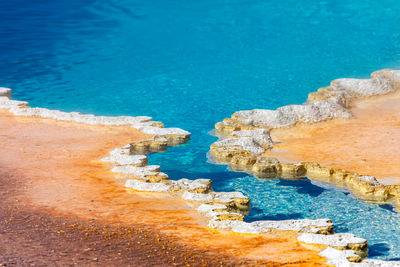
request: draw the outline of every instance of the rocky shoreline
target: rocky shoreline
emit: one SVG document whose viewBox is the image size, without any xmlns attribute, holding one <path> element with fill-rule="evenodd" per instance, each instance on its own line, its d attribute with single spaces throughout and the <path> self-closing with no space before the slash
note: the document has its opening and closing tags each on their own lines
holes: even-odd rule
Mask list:
<svg viewBox="0 0 400 267">
<path fill-rule="evenodd" d="M 259 178 L 274 178 L 278 177 L 292 179 L 306 176 L 311 179 L 324 181 L 348 188 L 361 198 L 368 200 L 382 202 L 399 202 L 399 195 L 400 185 L 383 185 L 375 177 L 363 175 L 342 169 L 325 167 L 316 162 L 286 163 L 281 162 L 276 158 L 265 156 L 264 152 L 272 149 L 275 143 L 270 134 L 271 130 L 279 128 L 291 127 L 297 124 L 315 123 L 338 118 L 352 118 L 351 108 L 352 102 L 359 99 L 392 93 L 396 92 L 400 87 L 400 71 L 392 70 L 382 70 L 372 73 L 371 79 L 339 79 L 332 82 L 330 87 L 321 88 L 316 92 L 310 93 L 307 102 L 303 105 L 292 105 L 283 107 L 276 110 L 255 110 L 235 112 L 232 117 L 216 124 L 216 135 L 222 139 L 210 145 L 210 153 L 217 163 L 230 165 L 232 169 L 247 172 Z"/>
<path fill-rule="evenodd" d="M 57 110 L 51 110 L 43 108 L 32 108 L 28 106 L 28 102 L 13 100 L 11 98 L 11 89 L 0 87 L 0 108 L 5 109 L 17 116 L 48 118 L 63 121 L 82 123 L 92 125 L 101 125 L 116 126 L 127 125 L 152 137 L 148 140 L 141 142 L 141 146 L 147 149 L 155 149 L 159 148 L 162 152 L 164 150 L 169 146 L 173 146 L 185 143 L 190 139 L 190 133 L 178 128 L 165 128 L 162 122 L 153 121 L 151 117 L 143 116 L 132 117 L 130 116 L 119 116 L 115 117 L 107 116 L 97 116 L 90 114 L 82 114 L 78 112 L 64 112 Z"/>
<path fill-rule="evenodd" d="M 274 148 L 275 142 L 270 134 L 272 130 L 280 128 L 289 128 L 301 124 L 312 124 L 334 119 L 349 119 L 354 117 L 351 111 L 353 103 L 358 100 L 381 95 L 385 95 L 397 92 L 400 87 L 400 71 L 385 69 L 371 73 L 371 79 L 342 79 L 334 80 L 329 87 L 320 88 L 317 92 L 310 93 L 306 103 L 302 105 L 291 105 L 282 107 L 275 110 L 265 110 L 259 109 L 235 112 L 232 116 L 215 125 L 215 133 L 221 139 L 211 145 L 210 153 L 217 164 L 227 164 L 234 170 L 246 172 L 260 178 L 278 178 L 294 179 L 307 176 L 309 179 L 322 181 L 348 188 L 359 198 L 379 202 L 400 202 L 400 185 L 383 185 L 375 177 L 363 175 L 342 169 L 325 167 L 315 162 L 301 162 L 292 163 L 280 162 L 277 158 L 265 156 L 265 152 Z M 351 241 L 345 246 L 335 246 L 333 240 L 338 239 L 333 235 L 301 234 L 298 238 L 299 242 L 328 244 L 329 248 L 320 254 L 328 258 L 328 263 L 339 266 L 344 266 L 350 264 L 349 262 L 359 262 L 361 258 L 354 258 L 352 253 L 349 249 Z M 370 260 L 363 260 L 360 266 L 396 266 L 400 263 Z M 368 254 L 352 249 L 362 258 Z M 339 239 L 343 240 L 357 238 L 348 236 Z M 367 246 L 367 243 L 360 243 L 356 247 Z"/>
<path fill-rule="evenodd" d="M 1 88 L 0 93 L 0 108 L 6 109 L 18 116 L 49 118 L 66 121 L 99 125 L 129 125 L 145 134 L 150 135 L 148 139 L 131 143 L 125 146 L 111 151 L 110 155 L 102 159 L 105 163 L 112 164 L 111 169 L 116 178 L 125 180 L 125 187 L 138 191 L 167 192 L 174 196 L 178 196 L 192 204 L 209 221 L 208 226 L 213 229 L 229 230 L 234 232 L 256 234 L 276 230 L 289 231 L 300 233 L 298 240 L 304 244 L 319 245 L 327 248 L 319 254 L 328 258 L 328 264 L 342 264 L 352 262 L 360 262 L 367 254 L 368 248 L 366 240 L 358 238 L 351 234 L 333 234 L 333 222 L 328 219 L 310 220 L 262 221 L 248 223 L 244 222 L 244 216 L 249 208 L 249 199 L 239 192 L 214 192 L 211 188 L 211 180 L 206 179 L 170 181 L 166 174 L 160 171 L 160 166 L 149 166 L 145 153 L 164 151 L 169 146 L 179 145 L 188 141 L 191 133 L 175 128 L 163 128 L 162 123 L 153 121 L 148 117 L 106 117 L 63 112 L 38 108 L 29 108 L 27 102 L 11 100 L 11 89 Z M 248 166 L 254 161 L 253 165 L 260 166 L 258 172 L 262 174 L 267 173 L 274 173 L 287 176 L 294 175 L 299 176 L 304 175 L 307 170 L 304 165 L 271 163 L 269 158 L 247 159 L 266 150 L 258 144 L 263 144 L 270 148 L 273 144 L 267 129 L 257 129 L 251 128 L 240 132 L 232 133 L 232 138 L 222 140 L 223 144 L 211 146 L 219 149 L 210 149 L 223 153 L 224 157 L 220 156 L 219 159 L 234 158 L 238 166 Z M 362 264 L 387 264 L 382 261 L 364 260 Z M 330 99 L 326 104 L 312 106 L 324 110 L 325 106 L 335 105 Z M 341 111 L 336 113 L 345 116 L 346 112 Z M 324 118 L 332 118 L 324 114 Z M 242 159 L 247 163 L 244 165 Z"/>
</svg>

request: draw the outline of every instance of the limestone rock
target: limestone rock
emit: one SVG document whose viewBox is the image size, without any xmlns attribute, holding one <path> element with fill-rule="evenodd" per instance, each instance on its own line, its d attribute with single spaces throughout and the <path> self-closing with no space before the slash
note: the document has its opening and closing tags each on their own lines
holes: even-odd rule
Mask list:
<svg viewBox="0 0 400 267">
<path fill-rule="evenodd" d="M 214 229 L 220 229 L 229 230 L 233 232 L 242 233 L 250 233 L 255 234 L 259 233 L 258 231 L 251 226 L 251 224 L 238 220 L 218 220 L 214 218 L 209 221 L 208 226 L 209 228 Z"/>
<path fill-rule="evenodd" d="M 0 97 L 4 97 L 11 98 L 11 89 L 2 87 L 0 87 Z"/>
<path fill-rule="evenodd" d="M 396 267 L 400 267 L 400 262 L 398 261 L 387 261 L 372 259 L 365 259 L 359 264 L 353 266 L 358 267 Z"/>
<path fill-rule="evenodd" d="M 249 130 L 233 131 L 230 136 L 231 137 L 245 137 L 252 138 L 254 142 L 255 142 L 262 147 L 266 149 L 273 147 L 273 143 L 270 135 L 270 131 L 267 129 L 255 129 L 253 130 Z"/>
<path fill-rule="evenodd" d="M 227 206 L 232 209 L 243 210 L 248 210 L 250 202 L 248 197 L 246 197 L 240 192 L 213 192 L 204 194 L 200 193 L 194 193 L 185 191 L 182 196 L 183 199 L 192 201 L 205 203 L 214 205 L 219 204 Z"/>
<path fill-rule="evenodd" d="M 206 213 L 215 212 L 221 212 L 229 210 L 227 209 L 229 208 L 225 205 L 219 204 L 212 205 L 208 204 L 201 204 L 197 209 L 198 212 L 208 214 Z M 209 216 L 207 217 L 211 217 L 213 216 Z"/>
<path fill-rule="evenodd" d="M 215 192 L 213 195 L 213 200 L 212 200 L 214 204 L 221 204 L 225 205 L 232 206 L 240 210 L 245 210 L 249 209 L 250 202 L 249 198 L 245 196 L 240 192 Z"/>
<path fill-rule="evenodd" d="M 374 176 L 359 176 L 354 179 L 356 179 L 362 181 L 368 182 L 375 185 L 380 185 L 380 184 Z"/>
<path fill-rule="evenodd" d="M 356 252 L 360 257 L 366 257 L 368 252 L 368 247 L 367 240 L 357 237 L 352 234 L 348 233 L 339 233 L 331 235 L 322 235 L 316 234 L 304 233 L 298 236 L 298 241 L 306 243 L 327 245 L 336 249 L 343 250 L 350 249 Z"/>
<path fill-rule="evenodd" d="M 130 154 L 129 147 L 129 143 L 128 145 L 121 148 L 117 148 L 111 151 L 110 151 L 109 155 L 112 156 L 124 155 L 128 155 Z"/>
<path fill-rule="evenodd" d="M 151 127 L 142 127 L 141 131 L 146 134 L 158 136 L 166 138 L 168 141 L 168 145 L 173 146 L 185 143 L 190 139 L 190 133 L 184 130 L 177 128 L 163 128 L 153 127 L 149 126 Z"/>
<path fill-rule="evenodd" d="M 126 187 L 140 191 L 159 192 L 165 192 L 169 190 L 170 187 L 171 186 L 163 183 L 154 183 L 142 182 L 135 179 L 130 179 L 126 181 L 125 186 Z"/>
<path fill-rule="evenodd" d="M 279 162 L 276 158 L 264 157 L 257 157 L 256 163 L 252 166 L 251 172 L 252 172 L 254 176 L 261 178 L 276 178 L 278 174 L 278 171 L 277 166 Z"/>
<path fill-rule="evenodd" d="M 150 165 L 143 167 L 137 167 L 129 165 L 124 165 L 120 166 L 117 166 L 111 169 L 113 170 L 110 171 L 117 173 L 125 173 L 130 174 L 134 176 L 137 175 L 139 176 L 149 172 L 159 172 L 160 170 L 160 166 L 158 165 Z"/>
<path fill-rule="evenodd" d="M 8 109 L 12 112 L 13 110 L 17 110 L 21 107 L 24 107 L 28 105 L 28 102 L 22 101 L 11 100 L 6 96 L 0 96 L 0 108 L 7 109 Z"/>
<path fill-rule="evenodd" d="M 147 165 L 148 164 L 147 157 L 144 155 L 136 155 L 120 154 L 114 153 L 102 159 L 100 159 L 104 162 L 111 162 L 118 165 L 131 165 L 137 167 L 142 167 Z"/>
<path fill-rule="evenodd" d="M 279 128 L 292 126 L 299 122 L 310 123 L 310 122 L 314 123 L 334 118 L 351 118 L 352 114 L 342 106 L 338 104 L 336 100 L 328 98 L 330 99 L 319 101 L 314 101 L 308 104 L 302 105 L 290 105 L 279 108 L 276 110 L 267 110 L 257 109 L 245 111 L 238 111 L 232 115 L 232 119 L 238 124 L 243 124 L 261 128 Z M 224 126 L 221 124 L 220 128 Z"/>
<path fill-rule="evenodd" d="M 335 89 L 331 87 L 322 87 L 317 90 L 317 92 L 313 92 L 309 93 L 307 101 L 309 102 L 316 101 L 320 101 L 325 100 L 336 97 L 337 95 L 337 91 L 333 90 Z"/>
<path fill-rule="evenodd" d="M 392 85 L 394 89 L 394 90 L 398 90 L 400 87 L 400 70 L 387 69 L 384 69 L 373 72 L 371 75 L 371 78 L 379 78 L 388 80 Z"/>
<path fill-rule="evenodd" d="M 144 133 L 155 136 L 155 138 L 149 145 L 149 150 L 157 152 L 165 150 L 167 145 L 173 146 L 185 143 L 190 139 L 190 133 L 178 128 L 161 128 L 165 126 L 161 122 L 153 121 L 151 117 L 143 116 L 132 117 L 130 116 L 117 116 L 113 117 L 109 116 L 97 116 L 90 114 L 82 114 L 78 112 L 64 112 L 57 110 L 51 110 L 43 108 L 29 108 L 27 102 L 21 101 L 10 100 L 11 96 L 11 89 L 0 87 L 0 108 L 8 109 L 12 114 L 19 116 L 28 116 L 45 118 L 82 123 L 93 125 L 128 125 Z"/>
<path fill-rule="evenodd" d="M 306 232 L 317 233 L 329 234 L 333 232 L 333 222 L 327 219 L 311 220 L 303 219 L 305 220 L 295 220 L 273 221 L 258 221 L 250 223 L 237 221 L 233 220 L 234 221 L 219 221 L 214 219 L 209 221 L 209 227 L 213 229 L 224 229 L 239 233 L 251 233 L 255 234 L 264 232 L 268 232 L 275 229 L 279 230 L 288 231 L 301 231 Z"/>
<path fill-rule="evenodd" d="M 203 202 L 207 203 L 210 202 L 213 198 L 214 197 L 210 194 L 194 193 L 193 193 L 186 191 L 182 194 L 182 198 L 189 201 L 199 202 Z"/>
<path fill-rule="evenodd" d="M 167 180 L 168 182 L 169 176 L 164 173 L 160 172 L 160 166 L 156 165 L 150 165 L 142 167 L 138 167 L 130 165 L 120 165 L 122 166 L 117 166 L 111 169 L 111 171 L 118 174 L 122 178 L 133 179 L 137 179 L 145 182 L 162 183 L 166 183 Z"/>
<path fill-rule="evenodd" d="M 133 154 L 135 153 L 140 154 L 148 154 L 152 152 L 161 152 L 166 150 L 168 146 L 168 141 L 166 138 L 157 136 L 153 136 L 145 140 L 142 140 L 134 142 L 130 144 L 130 153 Z"/>
<path fill-rule="evenodd" d="M 278 173 L 278 171 L 276 167 L 276 165 L 268 164 L 270 165 L 266 164 L 255 163 L 252 167 L 252 171 L 253 175 L 259 178 L 276 178 Z"/>
<path fill-rule="evenodd" d="M 257 143 L 250 137 L 238 137 L 236 138 L 228 138 L 220 140 L 211 145 L 210 153 L 215 160 L 219 163 L 228 163 L 232 162 L 234 166 L 240 168 L 243 166 L 250 165 L 250 166 L 254 163 L 254 159 L 256 155 L 263 153 L 266 150 Z"/>
<path fill-rule="evenodd" d="M 392 84 L 387 80 L 380 77 L 370 79 L 353 79 L 347 78 L 334 80 L 331 84 L 331 87 L 338 91 L 342 90 L 347 92 L 351 95 L 356 97 L 363 96 L 383 95 L 394 91 Z"/>
<path fill-rule="evenodd" d="M 295 164 L 284 163 L 280 163 L 278 166 L 278 172 L 280 177 L 285 178 L 293 178 L 304 177 L 306 173 L 306 170 L 303 164 L 299 163 Z"/>
<path fill-rule="evenodd" d="M 328 259 L 328 264 L 339 267 L 393 267 L 400 266 L 400 262 L 396 261 L 387 261 L 372 259 L 363 259 L 352 250 L 339 250 L 331 247 L 327 247 L 327 248 L 319 253 L 319 255 L 324 257 Z"/>
<path fill-rule="evenodd" d="M 262 153 L 266 150 L 253 140 L 253 138 L 249 137 L 239 137 L 237 138 L 228 138 L 220 140 L 216 142 L 212 145 L 215 149 L 216 148 L 227 151 L 239 151 L 240 155 L 240 151 L 244 151 L 249 152 L 254 155 L 257 155 Z"/>
<path fill-rule="evenodd" d="M 252 156 L 245 156 L 239 155 L 236 155 L 232 156 L 230 163 L 231 168 L 234 170 L 243 171 L 247 171 L 252 168 L 252 167 L 256 162 L 256 158 Z"/>
<path fill-rule="evenodd" d="M 214 221 L 244 221 L 244 217 L 242 214 L 233 212 L 214 212 L 216 213 L 212 214 L 214 216 L 212 216 Z M 211 214 L 206 214 L 209 215 Z"/>
<path fill-rule="evenodd" d="M 296 220 L 292 220 L 272 221 L 258 221 L 251 223 L 257 228 L 261 231 L 265 231 L 265 229 L 276 229 L 286 231 L 293 231 L 311 233 L 325 234 L 329 234 L 333 233 L 333 222 L 328 219 L 319 219 L 315 220 L 305 219 L 300 219 Z"/>
<path fill-rule="evenodd" d="M 28 116 L 48 118 L 65 121 L 70 121 L 83 123 L 87 124 L 98 125 L 132 125 L 144 123 L 151 123 L 152 118 L 144 116 L 133 117 L 125 116 L 112 117 L 100 116 L 95 116 L 91 114 L 82 114 L 78 112 L 64 112 L 57 110 L 51 110 L 43 108 L 26 108 L 13 109 L 12 111 L 15 115 L 22 116 Z"/>
<path fill-rule="evenodd" d="M 343 267 L 350 267 L 354 265 L 350 263 L 352 262 L 359 262 L 363 259 L 352 250 L 339 250 L 331 247 L 327 247 L 327 248 L 319 253 L 319 255 L 324 257 L 328 259 L 327 263 L 334 266 Z M 353 266 L 358 266 L 359 264 L 355 265 Z"/>
<path fill-rule="evenodd" d="M 211 189 L 211 185 L 212 181 L 209 179 L 201 179 L 191 180 L 184 178 L 176 181 L 171 181 L 171 185 L 172 185 L 174 191 L 178 191 L 182 190 L 183 191 L 187 191 L 191 193 L 199 193 L 203 194 L 208 193 Z"/>
</svg>

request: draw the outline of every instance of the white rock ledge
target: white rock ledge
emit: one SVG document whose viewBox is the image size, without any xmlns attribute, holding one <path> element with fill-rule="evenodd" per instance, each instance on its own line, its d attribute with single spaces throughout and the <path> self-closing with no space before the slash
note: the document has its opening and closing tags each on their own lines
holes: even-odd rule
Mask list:
<svg viewBox="0 0 400 267">
<path fill-rule="evenodd" d="M 198 212 L 203 213 L 207 213 L 217 211 L 225 211 L 229 208 L 225 205 L 219 204 L 212 205 L 208 204 L 201 204 L 197 209 Z"/>
<path fill-rule="evenodd" d="M 248 205 L 249 199 L 239 192 L 209 192 L 210 181 L 206 179 L 169 181 L 167 175 L 160 172 L 160 166 L 147 166 L 147 159 L 144 155 L 130 156 L 130 145 L 113 150 L 108 157 L 102 159 L 106 162 L 110 162 L 116 165 L 111 171 L 137 177 L 125 181 L 125 187 L 140 191 L 159 192 L 170 192 L 183 191 L 181 198 L 199 203 L 198 211 L 204 214 L 209 218 L 209 227 L 215 229 L 224 229 L 239 233 L 250 233 L 254 234 L 271 231 L 272 229 L 301 232 L 297 240 L 304 243 L 321 244 L 329 246 L 319 254 L 328 259 L 328 263 L 338 266 L 400 266 L 400 263 L 366 259 L 360 263 L 349 262 L 361 260 L 360 255 L 354 252 L 358 248 L 362 248 L 366 241 L 351 234 L 333 234 L 333 223 L 328 219 L 310 220 L 260 221 L 249 223 L 243 221 L 243 216 L 237 212 L 239 205 Z M 246 111 L 239 111 L 233 114 L 231 119 L 224 120 L 216 125 L 217 130 L 227 130 L 229 137 L 213 144 L 216 150 L 235 153 L 221 153 L 221 155 L 233 157 L 232 155 L 247 157 L 249 152 L 256 157 L 273 146 L 273 141 L 270 136 L 269 129 L 291 126 L 299 122 L 312 123 L 335 118 L 349 118 L 353 116 L 347 108 L 350 101 L 358 97 L 387 94 L 396 91 L 400 80 L 400 71 L 394 70 L 382 70 L 372 74 L 371 79 L 362 80 L 358 79 L 340 79 L 333 81 L 330 87 L 321 89 L 314 95 L 310 95 L 306 104 L 285 106 L 274 110 L 266 110 L 258 109 Z M 8 109 L 12 113 L 16 115 L 40 117 L 98 125 L 128 125 L 146 134 L 166 139 L 169 146 L 188 142 L 191 133 L 177 128 L 164 128 L 160 122 L 152 121 L 151 117 L 142 116 L 134 117 L 123 116 L 113 117 L 97 116 L 75 112 L 68 113 L 59 111 L 40 108 L 29 108 L 27 102 L 11 100 L 11 90 L 7 88 L 0 88 L 0 108 Z M 165 183 L 154 182 L 146 176 L 163 176 Z M 360 176 L 358 180 L 374 183 L 373 178 Z M 347 248 L 341 251 L 332 247 Z M 204 193 L 192 192 L 203 189 Z"/>
<path fill-rule="evenodd" d="M 124 165 L 143 166 L 147 165 L 147 157 L 144 155 L 135 155 L 115 154 L 110 154 L 110 156 L 105 157 L 101 160 L 104 162 L 112 162 L 119 165 Z"/>
<path fill-rule="evenodd" d="M 400 262 L 396 261 L 387 261 L 371 259 L 366 259 L 361 262 L 351 262 L 355 260 L 360 260 L 359 256 L 352 250 L 339 250 L 331 247 L 327 247 L 327 248 L 319 253 L 320 256 L 327 258 L 327 263 L 334 266 L 341 267 L 396 267 L 400 266 Z"/>
<path fill-rule="evenodd" d="M 21 107 L 24 107 L 28 105 L 28 102 L 22 101 L 10 100 L 8 97 L 2 96 L 0 98 L 0 108 L 12 110 L 15 110 Z"/>
<path fill-rule="evenodd" d="M 134 179 L 130 179 L 126 181 L 125 186 L 126 187 L 139 191 L 158 192 L 166 192 L 170 189 L 170 185 L 165 184 L 161 183 L 154 183 L 142 182 Z"/>
<path fill-rule="evenodd" d="M 118 173 L 126 173 L 129 177 L 137 175 L 137 178 L 126 180 L 125 187 L 139 191 L 152 192 L 165 192 L 174 193 L 182 191 L 179 195 L 184 199 L 198 204 L 197 211 L 203 214 L 209 221 L 208 226 L 213 229 L 224 229 L 239 233 L 257 234 L 273 230 L 292 231 L 307 233 L 299 235 L 299 240 L 306 243 L 310 242 L 335 246 L 348 246 L 350 242 L 367 242 L 363 239 L 360 239 L 350 234 L 339 234 L 329 235 L 333 233 L 333 225 L 332 221 L 328 219 L 310 220 L 306 219 L 300 220 L 270 221 L 259 221 L 248 223 L 243 221 L 243 215 L 238 211 L 240 204 L 247 205 L 249 199 L 240 192 L 215 192 L 211 191 L 211 179 L 204 179 L 190 180 L 185 178 L 175 181 L 164 180 L 164 182 L 151 182 L 150 179 L 144 180 L 146 175 L 154 175 L 160 172 L 160 166 L 148 166 L 147 162 L 142 166 L 133 166 L 138 162 L 133 159 L 144 160 L 146 157 L 142 155 L 129 155 L 129 145 L 120 148 L 114 149 L 104 161 L 111 162 L 115 164 L 111 171 Z M 349 261 L 360 260 L 362 258 L 352 250 L 333 250 L 329 247 L 320 254 L 326 255 L 330 264 L 338 263 L 341 264 L 353 264 Z M 366 262 L 366 266 L 373 266 L 377 261 Z M 369 181 L 371 178 L 361 178 Z M 389 265 L 379 265 L 382 266 L 391 266 Z M 387 264 L 379 262 L 379 264 Z"/>
<path fill-rule="evenodd" d="M 223 139 L 214 143 L 213 146 L 222 151 L 248 151 L 255 155 L 261 154 L 266 150 L 258 144 L 253 138 L 249 137 L 239 137 L 237 138 L 229 138 Z"/>
<path fill-rule="evenodd" d="M 9 98 L 11 98 L 11 89 L 2 87 L 0 87 L 0 97 L 4 97 L 2 96 Z"/>
<path fill-rule="evenodd" d="M 194 193 L 193 193 L 186 191 L 182 194 L 182 198 L 185 200 L 199 202 L 208 202 L 212 200 L 213 198 L 214 197 L 210 194 Z"/>
<path fill-rule="evenodd" d="M 270 148 L 274 145 L 270 136 L 270 131 L 267 129 L 256 129 L 254 130 L 246 130 L 236 131 L 232 132 L 230 137 L 246 137 L 251 138 L 260 146 L 264 148 Z"/>
<path fill-rule="evenodd" d="M 333 224 L 331 220 L 327 219 L 310 220 L 308 219 L 300 219 L 298 220 L 293 220 L 271 221 L 257 221 L 249 223 L 245 222 L 231 221 L 219 221 L 211 220 L 209 223 L 209 227 L 213 229 L 225 229 L 230 230 L 234 232 L 241 233 L 253 233 L 253 234 L 271 231 L 271 230 L 294 231 L 300 232 L 303 231 L 315 232 L 316 233 L 320 231 L 328 232 L 333 230 Z"/>
<path fill-rule="evenodd" d="M 338 79 L 331 82 L 330 86 L 321 88 L 316 92 L 310 93 L 305 104 L 284 106 L 275 110 L 258 109 L 239 111 L 215 125 L 215 134 L 222 139 L 212 144 L 210 148 L 210 154 L 216 163 L 229 164 L 233 170 L 245 171 L 259 177 L 272 178 L 276 177 L 293 178 L 315 174 L 328 178 L 355 190 L 362 196 L 368 199 L 372 198 L 384 201 L 395 195 L 400 195 L 400 190 L 394 187 L 384 187 L 373 176 L 363 176 L 343 170 L 330 168 L 325 168 L 313 163 L 306 163 L 296 166 L 292 164 L 285 164 L 259 160 L 261 155 L 264 151 L 273 147 L 274 143 L 270 135 L 270 129 L 294 126 L 299 123 L 314 123 L 337 118 L 352 118 L 351 104 L 354 100 L 379 95 L 383 95 L 399 91 L 400 85 L 400 70 L 383 69 L 372 73 L 370 79 Z M 273 222 L 267 221 L 248 223 L 236 220 L 229 220 L 221 221 L 214 217 L 209 222 L 209 228 L 220 228 L 242 233 L 259 233 L 270 229 L 293 230 L 305 233 L 300 235 L 298 240 L 304 243 L 321 244 L 330 246 L 320 254 L 328 258 L 328 263 L 340 266 L 400 266 L 399 262 L 389 262 L 374 260 L 365 260 L 361 263 L 353 263 L 361 260 L 367 253 L 367 241 L 350 234 L 321 235 L 323 227 L 315 225 L 310 221 L 298 227 L 284 221 Z M 210 210 L 204 213 L 216 212 L 209 206 Z M 333 225 L 331 221 L 330 230 L 333 234 Z"/>
<path fill-rule="evenodd" d="M 350 233 L 338 233 L 331 235 L 323 235 L 307 233 L 303 233 L 298 236 L 298 241 L 306 243 L 315 244 L 320 244 L 329 246 L 334 247 L 346 247 L 350 244 L 362 244 L 368 242 L 365 239 L 357 237 L 354 235 Z"/>
<path fill-rule="evenodd" d="M 0 87 L 0 108 L 5 109 L 17 116 L 26 116 L 46 118 L 54 119 L 64 121 L 83 123 L 93 125 L 109 125 L 107 126 L 127 125 L 146 134 L 164 137 L 168 138 L 168 146 L 177 145 L 185 143 L 190 139 L 190 133 L 184 130 L 177 128 L 162 128 L 163 124 L 156 121 L 152 121 L 152 118 L 147 116 L 138 116 L 134 117 L 130 116 L 97 116 L 90 114 L 82 114 L 78 112 L 64 112 L 57 110 L 51 110 L 44 108 L 34 108 L 28 107 L 28 102 L 11 100 L 11 89 Z"/>
<path fill-rule="evenodd" d="M 203 194 L 208 193 L 211 187 L 211 180 L 209 179 L 201 179 L 191 180 L 185 178 L 175 181 L 171 181 L 172 186 L 179 188 L 176 190 L 183 190 L 192 193 L 201 193 Z"/>
<path fill-rule="evenodd" d="M 190 135 L 190 132 L 183 130 L 179 128 L 167 128 L 149 127 L 144 127 L 142 130 L 143 133 L 151 135 L 159 135 L 163 136 L 174 135 Z"/>
<path fill-rule="evenodd" d="M 327 263 L 334 266 L 343 267 L 349 267 L 356 263 L 354 263 L 349 261 L 348 259 L 351 258 L 359 258 L 359 256 L 352 250 L 340 250 L 329 247 L 327 247 L 327 248 L 319 253 L 319 255 L 324 257 L 328 259 Z M 355 265 L 359 267 L 359 264 Z"/>
<path fill-rule="evenodd" d="M 142 176 L 151 173 L 160 171 L 160 166 L 158 165 L 150 165 L 142 167 L 138 167 L 129 165 L 123 165 L 121 166 L 117 166 L 111 169 L 112 172 L 119 173 L 124 173 L 129 174 L 133 176 Z"/>
</svg>

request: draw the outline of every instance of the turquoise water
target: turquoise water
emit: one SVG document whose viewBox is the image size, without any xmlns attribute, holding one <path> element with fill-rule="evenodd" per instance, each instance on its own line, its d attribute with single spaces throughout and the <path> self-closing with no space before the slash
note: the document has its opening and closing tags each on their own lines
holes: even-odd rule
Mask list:
<svg viewBox="0 0 400 267">
<path fill-rule="evenodd" d="M 303 102 L 309 92 L 326 85 L 333 79 L 340 77 L 367 77 L 370 72 L 382 68 L 400 68 L 400 1 L 382 0 L 270 1 L 211 0 L 196 1 L 82 0 L 36 1 L 10 0 L 0 2 L 0 85 L 12 88 L 16 99 L 28 100 L 32 106 L 36 106 L 106 115 L 148 115 L 169 125 L 192 131 L 192 140 L 187 144 L 150 157 L 151 163 L 158 164 L 173 178 L 213 178 L 215 190 L 239 190 L 251 197 L 253 207 L 247 220 L 268 219 L 329 217 L 335 221 L 338 231 L 351 232 L 370 240 L 370 257 L 385 259 L 400 259 L 400 217 L 388 206 L 377 206 L 357 200 L 350 194 L 336 189 L 324 189 L 307 181 L 259 180 L 242 173 L 229 172 L 226 167 L 207 163 L 207 150 L 215 138 L 208 134 L 214 124 L 238 110 L 257 108 L 273 109 L 283 105 Z"/>
</svg>

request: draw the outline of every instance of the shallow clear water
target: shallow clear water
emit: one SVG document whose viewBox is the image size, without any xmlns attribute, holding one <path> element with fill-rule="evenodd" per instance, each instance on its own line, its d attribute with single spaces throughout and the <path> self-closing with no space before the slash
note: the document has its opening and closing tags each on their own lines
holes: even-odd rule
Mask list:
<svg viewBox="0 0 400 267">
<path fill-rule="evenodd" d="M 160 165 L 173 178 L 213 178 L 215 190 L 239 190 L 251 197 L 253 206 L 249 219 L 315 218 L 328 217 L 336 221 L 337 231 L 349 231 L 370 240 L 370 256 L 374 258 L 391 259 L 400 258 L 400 216 L 387 207 L 368 204 L 353 198 L 350 194 L 334 190 L 325 190 L 306 181 L 259 180 L 241 173 L 230 172 L 225 167 L 207 163 L 206 152 L 215 138 L 208 134 L 214 124 L 238 110 L 257 108 L 273 109 L 286 104 L 300 103 L 306 99 L 307 93 L 327 84 L 333 79 L 343 77 L 367 77 L 370 72 L 381 68 L 400 67 L 400 2 L 396 0 L 370 0 L 282 1 L 206 0 L 200 1 L 86 0 L 32 1 L 15 0 L 0 2 L 0 85 L 13 88 L 15 98 L 29 101 L 34 106 L 107 115 L 148 115 L 169 125 L 192 131 L 192 139 L 188 144 L 170 149 L 165 153 L 152 155 L 149 161 Z"/>
</svg>

